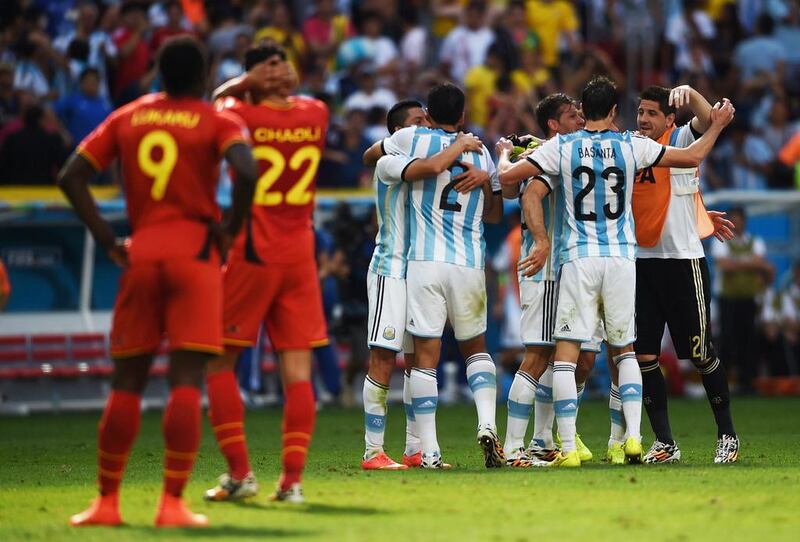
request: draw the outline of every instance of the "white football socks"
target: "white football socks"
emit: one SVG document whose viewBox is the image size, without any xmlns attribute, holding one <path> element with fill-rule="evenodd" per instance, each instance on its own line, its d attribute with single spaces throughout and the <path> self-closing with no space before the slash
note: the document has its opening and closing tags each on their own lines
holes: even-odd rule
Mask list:
<svg viewBox="0 0 800 542">
<path fill-rule="evenodd" d="M 469 386 L 472 391 L 477 411 L 479 428 L 488 427 L 496 431 L 496 367 L 489 353 L 477 353 L 466 359 L 466 374 Z"/>
<path fill-rule="evenodd" d="M 619 387 L 612 383 L 609 399 L 609 413 L 611 425 L 611 430 L 607 448 L 611 448 L 615 444 L 623 444 L 625 440 L 625 425 L 622 410 L 622 405 L 619 392 Z"/>
<path fill-rule="evenodd" d="M 419 452 L 421 448 L 420 441 L 418 434 L 416 421 L 412 404 L 411 383 L 410 370 L 406 370 L 404 374 L 403 399 L 406 417 L 406 441 L 404 454 L 410 456 L 414 455 Z"/>
<path fill-rule="evenodd" d="M 366 443 L 365 459 L 368 459 L 383 450 L 387 407 L 387 398 L 389 387 L 381 384 L 367 375 L 364 381 L 363 394 L 363 400 L 365 420 L 365 445 Z"/>
<path fill-rule="evenodd" d="M 562 444 L 562 452 L 566 454 L 576 450 L 576 419 L 578 403 L 575 376 L 576 364 L 562 361 L 555 361 L 553 371 L 554 408 Z"/>
<path fill-rule="evenodd" d="M 553 406 L 553 364 L 548 364 L 547 368 L 538 381 L 536 392 L 534 407 L 534 431 L 532 444 L 548 450 L 554 449 L 553 432 L 555 413 Z"/>
<path fill-rule="evenodd" d="M 641 440 L 640 428 L 641 422 L 642 396 L 642 378 L 639 366 L 634 351 L 614 356 L 613 361 L 617 365 L 619 374 L 618 381 L 624 419 L 626 425 L 625 438 L 633 437 Z"/>
<path fill-rule="evenodd" d="M 507 429 L 504 444 L 504 451 L 507 456 L 518 449 L 524 447 L 524 439 L 530 417 L 532 413 L 537 384 L 533 377 L 522 371 L 517 371 L 508 394 L 508 414 Z"/>
<path fill-rule="evenodd" d="M 423 454 L 429 454 L 440 453 L 436 429 L 436 412 L 438 401 L 438 394 L 436 374 L 436 369 L 426 369 L 414 368 L 411 372 L 410 381 L 411 385 L 412 405 L 421 444 L 421 450 Z"/>
</svg>

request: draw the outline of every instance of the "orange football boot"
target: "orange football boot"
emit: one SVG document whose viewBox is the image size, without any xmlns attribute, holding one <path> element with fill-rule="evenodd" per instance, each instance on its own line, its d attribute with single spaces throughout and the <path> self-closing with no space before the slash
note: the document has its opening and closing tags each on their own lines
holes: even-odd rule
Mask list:
<svg viewBox="0 0 800 542">
<path fill-rule="evenodd" d="M 208 520 L 205 515 L 192 513 L 188 508 L 182 498 L 165 493 L 161 497 L 158 508 L 155 523 L 155 527 L 178 527 L 199 528 L 208 526 Z"/>
<path fill-rule="evenodd" d="M 119 493 L 107 495 L 106 496 L 100 495 L 95 498 L 89 508 L 82 512 L 74 515 L 70 517 L 70 525 L 75 526 L 117 526 L 122 524 L 122 520 L 119 511 Z"/>
</svg>

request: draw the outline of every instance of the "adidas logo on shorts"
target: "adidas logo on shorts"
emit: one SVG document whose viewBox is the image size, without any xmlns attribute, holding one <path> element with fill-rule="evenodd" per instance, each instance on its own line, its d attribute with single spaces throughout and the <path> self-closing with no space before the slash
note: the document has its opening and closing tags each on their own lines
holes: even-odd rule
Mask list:
<svg viewBox="0 0 800 542">
<path fill-rule="evenodd" d="M 415 326 L 413 318 L 411 319 L 410 319 L 409 323 L 409 327 L 413 327 Z"/>
<path fill-rule="evenodd" d="M 571 329 L 567 323 L 560 328 L 561 333 L 562 332 L 571 332 Z"/>
</svg>

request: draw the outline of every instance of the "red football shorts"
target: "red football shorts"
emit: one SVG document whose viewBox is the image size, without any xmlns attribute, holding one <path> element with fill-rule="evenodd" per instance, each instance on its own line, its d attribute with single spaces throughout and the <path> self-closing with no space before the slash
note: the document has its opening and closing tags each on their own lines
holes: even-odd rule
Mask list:
<svg viewBox="0 0 800 542">
<path fill-rule="evenodd" d="M 111 336 L 111 353 L 113 357 L 122 358 L 156 351 L 166 334 L 169 350 L 190 350 L 218 354 L 222 353 L 222 271 L 215 257 L 208 261 L 188 258 L 176 260 L 165 260 L 134 264 L 124 271 L 120 280 L 120 287 L 115 303 Z"/>
<path fill-rule="evenodd" d="M 224 274 L 224 307 L 223 311 L 224 343 L 236 346 L 251 346 L 256 343 L 260 325 L 263 322 L 275 350 L 306 350 L 327 344 L 327 329 L 322 303 L 316 262 L 312 260 L 290 264 L 279 264 L 273 263 L 255 264 L 239 258 L 229 263 Z"/>
</svg>

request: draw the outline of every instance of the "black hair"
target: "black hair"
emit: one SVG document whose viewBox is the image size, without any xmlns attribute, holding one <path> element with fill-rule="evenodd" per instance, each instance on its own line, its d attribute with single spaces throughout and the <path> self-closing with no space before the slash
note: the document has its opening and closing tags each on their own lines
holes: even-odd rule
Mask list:
<svg viewBox="0 0 800 542">
<path fill-rule="evenodd" d="M 768 13 L 763 13 L 756 18 L 755 28 L 758 34 L 763 35 L 772 35 L 774 30 L 775 24 L 774 20 Z"/>
<path fill-rule="evenodd" d="M 618 96 L 616 84 L 605 76 L 595 76 L 584 88 L 581 95 L 581 103 L 583 114 L 587 121 L 598 121 L 606 118 L 617 103 Z"/>
<path fill-rule="evenodd" d="M 398 129 L 403 127 L 408 116 L 408 111 L 413 108 L 417 107 L 422 108 L 422 104 L 418 101 L 414 100 L 404 100 L 397 103 L 391 107 L 386 116 L 386 125 L 390 134 Z"/>
<path fill-rule="evenodd" d="M 746 221 L 747 219 L 747 214 L 745 208 L 742 206 L 733 206 L 728 209 L 727 212 L 728 215 L 736 214 L 740 215 L 742 219 Z"/>
<path fill-rule="evenodd" d="M 640 95 L 640 100 L 646 100 L 656 102 L 659 104 L 659 109 L 666 116 L 670 114 L 674 114 L 678 111 L 674 106 L 669 104 L 670 89 L 656 85 L 652 85 L 644 90 Z"/>
<path fill-rule="evenodd" d="M 44 116 L 44 110 L 41 105 L 33 104 L 26 108 L 22 115 L 23 121 L 24 126 L 29 127 L 34 127 L 39 125 L 41 121 Z"/>
<path fill-rule="evenodd" d="M 428 112 L 430 116 L 436 123 L 446 125 L 455 125 L 460 121 L 464 112 L 465 100 L 465 96 L 462 90 L 449 82 L 435 85 L 429 92 L 427 98 Z"/>
<path fill-rule="evenodd" d="M 195 38 L 187 36 L 178 36 L 167 40 L 161 48 L 158 57 L 158 71 L 164 88 L 169 95 L 176 96 L 192 95 L 196 93 L 202 94 L 205 86 L 206 76 L 206 62 L 204 54 L 199 43 Z"/>
<path fill-rule="evenodd" d="M 89 58 L 90 52 L 90 47 L 88 41 L 78 38 L 71 40 L 67 48 L 67 57 L 69 58 L 86 62 Z"/>
<path fill-rule="evenodd" d="M 129 13 L 138 11 L 144 15 L 146 15 L 147 11 L 147 6 L 144 2 L 137 0 L 132 0 L 123 3 L 120 9 L 120 14 L 123 15 Z"/>
<path fill-rule="evenodd" d="M 244 65 L 246 72 L 256 65 L 276 55 L 277 55 L 284 61 L 287 59 L 286 52 L 283 47 L 273 42 L 268 42 L 252 47 L 245 53 L 245 60 Z"/>
<path fill-rule="evenodd" d="M 550 130 L 547 122 L 552 119 L 558 121 L 560 108 L 564 105 L 573 105 L 575 101 L 567 95 L 563 93 L 555 93 L 547 96 L 538 103 L 535 109 L 536 122 L 541 129 L 546 138 L 549 134 Z"/>
</svg>

